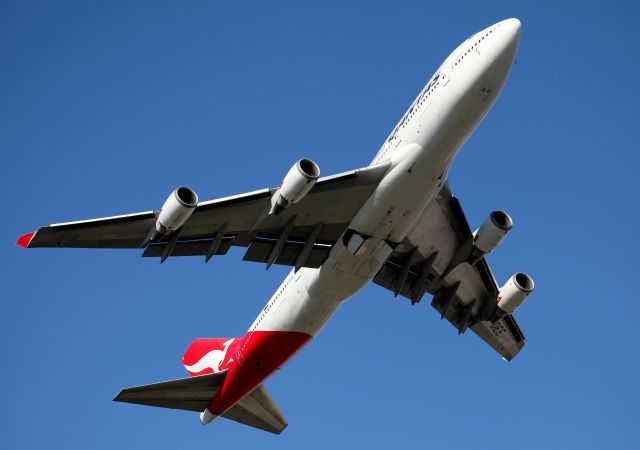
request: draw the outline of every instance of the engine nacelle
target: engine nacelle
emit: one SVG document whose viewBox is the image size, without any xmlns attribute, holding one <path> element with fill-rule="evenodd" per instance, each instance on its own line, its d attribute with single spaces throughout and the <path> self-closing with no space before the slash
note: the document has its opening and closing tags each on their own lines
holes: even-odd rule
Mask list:
<svg viewBox="0 0 640 450">
<path fill-rule="evenodd" d="M 473 262 L 488 253 L 494 250 L 502 241 L 513 226 L 513 220 L 508 214 L 502 211 L 493 211 L 474 234 L 474 244 L 471 257 Z"/>
<path fill-rule="evenodd" d="M 180 228 L 188 219 L 195 209 L 198 203 L 198 196 L 192 189 L 182 186 L 173 191 L 166 200 L 163 206 L 156 222 L 156 229 L 159 234 L 163 235 Z"/>
<path fill-rule="evenodd" d="M 501 287 L 497 300 L 497 307 L 501 310 L 500 313 L 511 314 L 522 305 L 528 296 L 534 289 L 534 282 L 532 278 L 524 273 L 520 272 L 515 274 Z"/>
<path fill-rule="evenodd" d="M 276 202 L 273 207 L 273 211 L 276 215 L 280 211 L 302 200 L 314 186 L 320 174 L 320 170 L 317 164 L 313 161 L 309 159 L 301 159 L 293 165 L 286 175 L 277 194 Z"/>
</svg>

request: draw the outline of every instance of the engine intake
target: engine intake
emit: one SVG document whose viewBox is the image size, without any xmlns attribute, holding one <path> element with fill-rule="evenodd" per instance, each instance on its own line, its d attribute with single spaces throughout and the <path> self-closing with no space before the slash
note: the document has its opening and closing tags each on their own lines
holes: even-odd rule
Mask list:
<svg viewBox="0 0 640 450">
<path fill-rule="evenodd" d="M 520 272 L 513 275 L 500 290 L 497 300 L 497 306 L 500 311 L 498 311 L 500 316 L 504 316 L 504 314 L 511 314 L 522 305 L 528 296 L 534 289 L 534 281 L 529 275 Z"/>
<path fill-rule="evenodd" d="M 513 226 L 513 220 L 506 212 L 500 211 L 493 211 L 474 234 L 474 243 L 470 258 L 470 262 L 474 262 L 483 256 L 493 251 L 502 241 Z"/>
<path fill-rule="evenodd" d="M 276 195 L 276 199 L 272 211 L 275 214 L 302 200 L 308 193 L 312 189 L 320 175 L 320 168 L 313 160 L 304 158 L 298 161 L 293 165 L 286 175 Z"/>
<path fill-rule="evenodd" d="M 181 186 L 174 190 L 168 197 L 163 206 L 156 222 L 156 230 L 160 235 L 164 235 L 172 231 L 179 229 L 188 219 L 195 209 L 198 203 L 198 196 L 193 190 L 185 186 Z"/>
</svg>

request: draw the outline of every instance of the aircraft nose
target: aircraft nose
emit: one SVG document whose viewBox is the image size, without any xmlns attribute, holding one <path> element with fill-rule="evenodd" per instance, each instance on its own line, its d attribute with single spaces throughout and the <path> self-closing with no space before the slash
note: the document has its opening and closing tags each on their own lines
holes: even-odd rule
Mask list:
<svg viewBox="0 0 640 450">
<path fill-rule="evenodd" d="M 519 42 L 521 29 L 521 23 L 519 19 L 515 18 L 509 18 L 511 19 L 504 20 L 501 25 L 503 35 L 506 46 L 517 46 Z"/>
<path fill-rule="evenodd" d="M 519 44 L 521 28 L 521 22 L 516 18 L 511 18 L 503 21 L 498 24 L 497 35 L 496 49 L 498 52 L 497 58 L 506 61 L 504 62 L 512 63 L 515 58 L 515 55 Z"/>
<path fill-rule="evenodd" d="M 520 36 L 521 24 L 520 20 L 516 18 L 510 18 L 502 22 L 503 32 L 507 35 L 507 39 L 511 41 L 518 41 Z"/>
</svg>

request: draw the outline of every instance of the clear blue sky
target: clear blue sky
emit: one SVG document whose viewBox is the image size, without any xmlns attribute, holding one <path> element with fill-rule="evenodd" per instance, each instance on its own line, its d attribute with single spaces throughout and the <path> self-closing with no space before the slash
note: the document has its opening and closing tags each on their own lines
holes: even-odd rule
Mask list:
<svg viewBox="0 0 640 450">
<path fill-rule="evenodd" d="M 636 448 L 640 370 L 638 364 L 638 150 L 638 9 L 637 2 L 390 2 L 386 4 L 329 2 L 314 6 L 267 2 L 231 7 L 229 2 L 0 2 L 0 181 L 3 193 L 0 316 L 1 385 L 0 444 L 3 448 L 439 448 L 462 449 L 477 448 Z M 367 165 L 399 117 L 448 53 L 472 33 L 507 17 L 520 17 L 524 29 L 517 63 L 499 101 L 459 154 L 451 173 L 451 184 L 474 227 L 493 209 L 506 209 L 516 220 L 513 232 L 489 260 L 500 282 L 516 271 L 528 271 L 538 284 L 534 295 L 516 315 L 529 341 L 521 354 L 508 365 L 471 333 L 461 337 L 425 302 L 413 307 L 373 284 L 347 302 L 318 338 L 266 385 L 291 424 L 280 437 L 221 420 L 203 428 L 195 414 L 112 403 L 111 398 L 122 387 L 187 376 L 179 360 L 192 338 L 241 336 L 288 270 L 242 262 L 240 249 L 205 266 L 201 258 L 169 260 L 165 265 L 139 257 L 139 251 L 24 250 L 14 245 L 16 237 L 41 225 L 159 208 L 173 187 L 187 183 L 205 200 L 277 185 L 296 158 L 313 157 L 327 174 Z"/>
</svg>

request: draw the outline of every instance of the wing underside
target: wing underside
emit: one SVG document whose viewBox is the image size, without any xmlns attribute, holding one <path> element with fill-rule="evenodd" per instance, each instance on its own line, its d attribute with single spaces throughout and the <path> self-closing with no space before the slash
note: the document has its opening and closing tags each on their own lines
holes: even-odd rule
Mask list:
<svg viewBox="0 0 640 450">
<path fill-rule="evenodd" d="M 433 295 L 431 305 L 440 315 L 441 319 L 449 321 L 461 335 L 469 328 L 507 360 L 512 359 L 524 345 L 525 338 L 513 316 L 509 315 L 494 322 L 488 320 L 495 309 L 499 288 L 485 257 L 470 264 L 468 257 L 473 245 L 473 235 L 459 202 L 446 184 L 435 200 L 430 204 L 421 220 L 397 248 L 376 276 L 374 282 L 390 290 L 395 294 L 408 298 L 413 304 L 418 303 L 426 293 Z"/>
<path fill-rule="evenodd" d="M 270 206 L 276 189 L 266 189 L 200 203 L 179 232 L 160 240 L 149 242 L 148 238 L 155 225 L 159 213 L 151 211 L 107 218 L 50 225 L 20 238 L 17 243 L 30 248 L 49 247 L 102 248 L 143 248 L 143 257 L 156 257 L 164 261 L 167 257 L 182 256 L 205 256 L 207 261 L 213 256 L 226 254 L 231 246 L 247 248 L 243 260 L 301 267 L 319 267 L 326 258 L 332 246 L 344 231 L 354 216 L 376 187 L 388 169 L 388 163 L 321 178 L 302 201 L 277 214 L 264 215 Z"/>
</svg>

